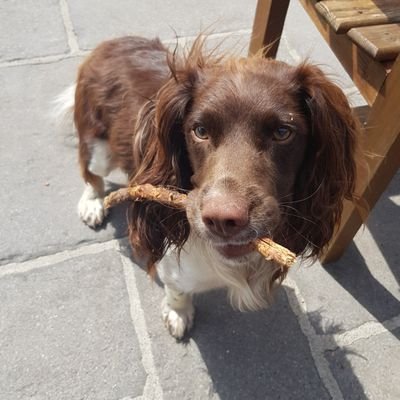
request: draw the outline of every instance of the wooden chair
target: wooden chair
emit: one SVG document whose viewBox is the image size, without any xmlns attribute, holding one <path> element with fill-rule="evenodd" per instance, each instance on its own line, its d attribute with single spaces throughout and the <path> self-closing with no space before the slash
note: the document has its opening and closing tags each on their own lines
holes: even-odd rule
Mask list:
<svg viewBox="0 0 400 400">
<path fill-rule="evenodd" d="M 305 10 L 348 73 L 368 104 L 368 112 L 361 115 L 364 131 L 364 139 L 363 148 L 369 156 L 367 162 L 369 171 L 359 168 L 356 191 L 371 210 L 400 166 L 400 0 L 299 0 Z M 267 56 L 275 57 L 290 0 L 258 0 L 249 53 L 253 54 L 264 46 L 273 44 Z M 365 213 L 352 203 L 346 201 L 340 225 L 321 260 L 322 264 L 338 260 L 351 241 L 365 219 Z"/>
</svg>

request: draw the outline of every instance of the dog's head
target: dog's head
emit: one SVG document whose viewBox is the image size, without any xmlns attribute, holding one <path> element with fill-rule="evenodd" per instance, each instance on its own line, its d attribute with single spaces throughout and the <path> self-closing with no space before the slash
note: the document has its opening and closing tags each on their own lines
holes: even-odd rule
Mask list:
<svg viewBox="0 0 400 400">
<path fill-rule="evenodd" d="M 257 237 L 268 236 L 300 255 L 318 256 L 333 234 L 334 228 L 340 217 L 344 198 L 352 198 L 355 178 L 355 153 L 357 126 L 345 96 L 317 67 L 307 64 L 293 67 L 281 62 L 258 57 L 243 59 L 219 59 L 203 56 L 199 45 L 194 47 L 184 60 L 170 59 L 171 77 L 158 93 L 154 102 L 147 103 L 140 114 L 137 124 L 138 138 L 134 148 L 137 174 L 131 179 L 135 183 L 148 183 L 176 187 L 190 192 L 187 214 L 156 204 L 131 205 L 131 241 L 149 253 L 153 262 L 159 260 L 169 245 L 183 246 L 190 230 L 211 243 L 223 260 L 235 265 L 245 261 L 251 249 L 248 243 Z"/>
</svg>

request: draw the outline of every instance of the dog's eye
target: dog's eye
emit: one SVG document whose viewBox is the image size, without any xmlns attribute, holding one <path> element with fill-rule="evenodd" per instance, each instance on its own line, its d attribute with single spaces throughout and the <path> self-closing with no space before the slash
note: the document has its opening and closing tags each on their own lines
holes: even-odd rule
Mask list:
<svg viewBox="0 0 400 400">
<path fill-rule="evenodd" d="M 202 126 L 195 126 L 192 131 L 197 138 L 201 140 L 205 140 L 209 138 L 208 137 L 207 130 Z"/>
<path fill-rule="evenodd" d="M 290 127 L 286 126 L 279 126 L 273 133 L 274 139 L 277 141 L 284 141 L 288 139 L 293 134 L 293 130 Z"/>
</svg>

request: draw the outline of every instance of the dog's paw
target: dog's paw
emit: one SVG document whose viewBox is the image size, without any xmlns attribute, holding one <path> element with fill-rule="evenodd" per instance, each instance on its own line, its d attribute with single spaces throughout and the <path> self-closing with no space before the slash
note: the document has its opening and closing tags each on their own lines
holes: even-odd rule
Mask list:
<svg viewBox="0 0 400 400">
<path fill-rule="evenodd" d="M 182 339 L 186 331 L 189 331 L 193 325 L 194 313 L 194 308 L 192 303 L 188 303 L 184 308 L 177 309 L 173 309 L 168 303 L 167 297 L 165 297 L 162 302 L 161 308 L 162 310 L 162 317 L 167 328 L 169 332 L 174 338 L 178 339 Z"/>
<path fill-rule="evenodd" d="M 103 221 L 107 214 L 107 209 L 106 211 L 103 205 L 103 199 L 99 198 L 95 198 L 91 199 L 83 195 L 79 202 L 78 207 L 78 212 L 81 220 L 89 226 L 93 228 L 102 224 Z"/>
</svg>

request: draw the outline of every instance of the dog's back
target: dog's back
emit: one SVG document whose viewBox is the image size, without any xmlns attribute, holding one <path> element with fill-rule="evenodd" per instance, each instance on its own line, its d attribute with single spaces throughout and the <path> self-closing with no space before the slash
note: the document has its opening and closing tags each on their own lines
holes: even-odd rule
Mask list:
<svg viewBox="0 0 400 400">
<path fill-rule="evenodd" d="M 112 156 L 110 169 L 119 167 L 128 173 L 132 172 L 132 136 L 134 132 L 134 127 L 139 110 L 145 102 L 152 98 L 168 77 L 167 56 L 167 51 L 158 39 L 150 40 L 137 37 L 126 37 L 105 42 L 98 46 L 87 60 L 81 66 L 78 75 L 75 97 L 74 121 L 79 135 L 80 143 L 80 157 L 82 172 L 90 176 L 90 162 L 89 157 L 93 153 L 92 149 L 99 140 L 107 140 Z"/>
</svg>

